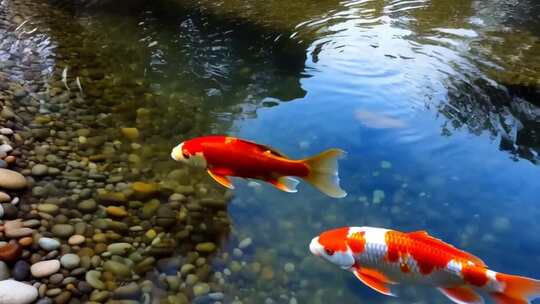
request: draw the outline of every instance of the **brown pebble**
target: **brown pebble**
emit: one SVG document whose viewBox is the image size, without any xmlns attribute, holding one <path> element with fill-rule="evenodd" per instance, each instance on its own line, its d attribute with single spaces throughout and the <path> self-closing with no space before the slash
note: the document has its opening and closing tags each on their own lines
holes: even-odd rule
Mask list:
<svg viewBox="0 0 540 304">
<path fill-rule="evenodd" d="M 25 247 L 28 246 L 32 245 L 33 241 L 33 238 L 31 237 L 25 237 L 20 239 L 19 240 L 19 244 Z"/>
<path fill-rule="evenodd" d="M 83 247 L 78 253 L 79 256 L 81 257 L 86 256 L 90 257 L 94 255 L 94 250 L 88 247 Z"/>
<path fill-rule="evenodd" d="M 11 164 L 15 162 L 16 161 L 16 157 L 12 155 L 7 156 L 4 160 L 7 162 L 5 163 Z"/>
<path fill-rule="evenodd" d="M 17 260 L 20 255 L 21 255 L 22 251 L 22 246 L 15 242 L 11 242 L 6 245 L 0 247 L 0 260 L 2 261 L 11 262 Z"/>
<path fill-rule="evenodd" d="M 70 300 L 72 295 L 71 292 L 68 291 L 64 291 L 59 295 L 54 298 L 54 302 L 57 304 L 62 304 L 66 303 Z"/>
</svg>

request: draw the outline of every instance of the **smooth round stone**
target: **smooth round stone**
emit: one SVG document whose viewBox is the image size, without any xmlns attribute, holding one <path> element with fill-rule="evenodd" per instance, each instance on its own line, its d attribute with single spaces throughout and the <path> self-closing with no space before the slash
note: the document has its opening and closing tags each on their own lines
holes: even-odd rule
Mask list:
<svg viewBox="0 0 540 304">
<path fill-rule="evenodd" d="M 42 176 L 46 174 L 47 174 L 48 167 L 45 165 L 41 164 L 37 164 L 33 166 L 31 170 L 32 175 L 37 176 Z"/>
<path fill-rule="evenodd" d="M 3 203 L 5 204 L 1 204 L 3 212 L 3 219 L 9 219 L 7 220 L 14 219 L 17 217 L 18 210 L 17 207 L 9 203 Z"/>
<path fill-rule="evenodd" d="M 74 228 L 72 225 L 66 224 L 57 224 L 53 226 L 52 227 L 51 232 L 57 237 L 63 238 L 67 238 L 74 234 Z"/>
<path fill-rule="evenodd" d="M 3 202 L 9 202 L 11 201 L 11 197 L 6 193 L 2 191 L 0 191 L 0 203 Z"/>
<path fill-rule="evenodd" d="M 96 201 L 92 199 L 88 199 L 83 201 L 78 204 L 78 209 L 83 212 L 88 213 L 95 211 L 97 209 L 97 205 Z"/>
<path fill-rule="evenodd" d="M 137 128 L 121 128 L 121 131 L 124 136 L 128 139 L 131 140 L 136 140 L 138 137 L 139 139 L 139 132 Z"/>
<path fill-rule="evenodd" d="M 38 211 L 50 214 L 55 214 L 58 212 L 59 208 L 57 205 L 48 203 L 38 204 L 37 209 Z"/>
<path fill-rule="evenodd" d="M 216 248 L 217 248 L 215 244 L 211 242 L 203 242 L 205 243 L 200 243 L 196 245 L 196 250 L 200 252 L 206 253 L 210 253 L 216 250 Z"/>
<path fill-rule="evenodd" d="M 6 263 L 2 261 L 0 261 L 0 282 L 1 280 L 5 280 L 9 278 L 10 278 L 10 271 Z"/>
<path fill-rule="evenodd" d="M 12 274 L 13 278 L 19 281 L 20 281 L 27 280 L 25 279 L 29 276 L 30 270 L 30 266 L 27 262 L 23 260 L 18 260 L 15 264 L 12 270 Z"/>
<path fill-rule="evenodd" d="M 131 244 L 127 243 L 112 243 L 114 244 L 110 244 L 107 248 L 107 251 L 111 253 L 113 255 L 124 255 L 126 254 L 133 249 L 133 246 Z"/>
<path fill-rule="evenodd" d="M 207 294 L 210 292 L 210 286 L 206 283 L 198 283 L 193 286 L 193 292 L 195 296 L 199 296 Z"/>
<path fill-rule="evenodd" d="M 84 236 L 80 235 L 72 235 L 68 240 L 68 244 L 71 245 L 79 245 L 85 242 L 86 238 Z"/>
<path fill-rule="evenodd" d="M 8 169 L 0 168 L 0 188 L 2 188 L 12 190 L 17 190 L 25 188 L 27 186 L 27 182 L 23 175 L 17 172 Z"/>
<path fill-rule="evenodd" d="M 107 214 L 114 217 L 124 217 L 128 216 L 128 212 L 123 208 L 125 207 L 113 206 L 108 206 L 106 209 Z"/>
<path fill-rule="evenodd" d="M 34 302 L 38 296 L 38 292 L 37 288 L 31 285 L 26 284 L 13 280 L 10 279 L 6 280 L 0 281 L 0 303 L 19 304 L 28 304 Z"/>
<path fill-rule="evenodd" d="M 292 263 L 286 263 L 284 266 L 285 273 L 286 272 L 290 273 L 294 272 L 295 268 L 295 265 Z"/>
<path fill-rule="evenodd" d="M 86 273 L 85 278 L 86 282 L 93 288 L 102 290 L 106 288 L 105 284 L 104 283 L 100 278 L 101 278 L 101 272 L 95 270 L 91 270 Z"/>
<path fill-rule="evenodd" d="M 244 239 L 239 243 L 238 248 L 243 249 L 247 248 L 248 247 L 252 244 L 252 239 L 250 238 L 246 238 Z"/>
<path fill-rule="evenodd" d="M 80 258 L 78 255 L 70 253 L 63 255 L 60 260 L 61 265 L 65 268 L 68 269 L 73 269 L 79 266 L 80 262 Z"/>
<path fill-rule="evenodd" d="M 129 277 L 131 274 L 131 268 L 126 265 L 115 261 L 109 260 L 104 263 L 103 268 L 108 271 L 111 272 L 117 276 L 122 277 Z"/>
<path fill-rule="evenodd" d="M 42 248 L 47 251 L 51 251 L 55 250 L 59 248 L 61 244 L 60 243 L 58 240 L 51 238 L 43 237 L 39 239 L 38 243 L 40 246 Z"/>
<path fill-rule="evenodd" d="M 61 265 L 59 261 L 57 260 L 50 260 L 46 261 L 42 261 L 32 265 L 30 269 L 31 272 L 34 277 L 38 278 L 50 276 L 51 274 L 55 273 L 59 270 Z"/>
<path fill-rule="evenodd" d="M 49 282 L 54 285 L 58 285 L 59 284 L 63 281 L 64 277 L 61 273 L 56 273 L 52 275 L 51 275 L 49 279 Z"/>
<path fill-rule="evenodd" d="M 137 283 L 132 282 L 124 286 L 119 287 L 115 290 L 113 294 L 113 298 L 118 299 L 128 299 L 137 300 L 140 298 L 141 294 L 141 290 Z"/>
</svg>

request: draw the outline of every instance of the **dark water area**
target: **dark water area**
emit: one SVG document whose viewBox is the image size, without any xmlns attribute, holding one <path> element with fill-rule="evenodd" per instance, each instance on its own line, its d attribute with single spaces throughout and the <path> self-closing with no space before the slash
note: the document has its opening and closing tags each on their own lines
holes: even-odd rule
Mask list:
<svg viewBox="0 0 540 304">
<path fill-rule="evenodd" d="M 74 162 L 81 180 L 55 176 L 37 179 L 38 186 L 53 182 L 67 187 L 64 193 L 38 195 L 33 204 L 41 204 L 51 197 L 70 196 L 62 208 L 72 208 L 91 197 L 104 208 L 80 218 L 89 224 L 87 248 L 119 241 L 142 245 L 133 250 L 154 261 L 145 267 L 137 257 L 113 258 L 122 263 L 139 265 L 135 277 L 103 276 L 114 287 L 133 281 L 142 287 L 144 303 L 215 303 L 443 303 L 450 302 L 432 288 L 397 286 L 398 299 L 381 296 L 364 286 L 355 277 L 309 254 L 308 242 L 322 231 L 341 226 L 375 226 L 407 231 L 424 230 L 482 258 L 494 270 L 540 278 L 540 184 L 540 5 L 532 1 L 386 1 L 370 0 L 348 1 L 160 1 L 86 10 L 57 3 L 25 8 L 4 0 L 5 10 L 28 9 L 33 18 L 19 17 L 18 23 L 29 20 L 12 39 L 22 44 L 32 42 L 39 67 L 39 78 L 48 88 L 29 129 L 37 145 L 54 145 Z M 332 146 L 346 150 L 348 155 L 339 163 L 342 186 L 350 193 L 343 200 L 331 199 L 302 182 L 296 194 L 283 193 L 264 183 L 234 179 L 236 190 L 227 192 L 200 171 L 170 160 L 170 149 L 183 140 L 207 134 L 229 134 L 267 144 L 294 158 L 308 157 Z M 127 217 L 116 218 L 105 211 L 110 193 L 125 193 Z M 7 50 L 0 57 L 10 79 L 25 81 L 28 73 L 13 71 L 16 57 Z M 58 126 L 78 144 L 70 145 L 32 130 Z M 120 231 L 102 225 L 108 217 L 136 229 Z M 52 161 L 38 152 L 32 154 L 26 165 Z M 131 189 L 138 180 L 161 190 Z M 208 242 L 218 246 L 210 254 L 196 245 Z M 120 129 L 137 128 L 138 136 L 133 138 Z M 70 223 L 79 222 L 78 215 L 66 213 Z M 208 286 L 216 299 L 199 292 Z M 91 235 L 109 233 L 106 242 Z"/>
</svg>

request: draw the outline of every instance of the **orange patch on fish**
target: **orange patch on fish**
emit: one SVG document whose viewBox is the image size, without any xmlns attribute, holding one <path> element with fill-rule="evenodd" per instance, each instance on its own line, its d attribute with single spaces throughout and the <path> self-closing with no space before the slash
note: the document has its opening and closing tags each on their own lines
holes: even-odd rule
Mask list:
<svg viewBox="0 0 540 304">
<path fill-rule="evenodd" d="M 474 286 L 481 287 L 487 284 L 489 280 L 488 275 L 487 277 L 486 269 L 478 267 L 479 266 L 472 265 L 465 263 L 467 264 L 463 264 L 462 269 L 462 273 L 464 281 Z"/>
<path fill-rule="evenodd" d="M 363 252 L 364 250 L 366 241 L 364 235 L 366 234 L 363 232 L 354 232 L 348 239 L 348 243 L 349 247 L 353 253 L 357 254 Z"/>
<path fill-rule="evenodd" d="M 340 228 L 328 231 L 321 234 L 319 238 L 319 243 L 325 248 L 330 249 L 334 251 L 340 251 L 342 252 L 347 251 L 348 247 L 345 241 L 347 239 L 349 228 L 345 227 L 346 228 Z"/>
</svg>

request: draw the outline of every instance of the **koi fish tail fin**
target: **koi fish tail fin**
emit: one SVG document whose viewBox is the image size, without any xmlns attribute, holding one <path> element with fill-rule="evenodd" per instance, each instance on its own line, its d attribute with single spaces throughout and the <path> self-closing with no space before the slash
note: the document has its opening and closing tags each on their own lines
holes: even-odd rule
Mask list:
<svg viewBox="0 0 540 304">
<path fill-rule="evenodd" d="M 348 194 L 339 186 L 338 163 L 338 159 L 342 157 L 345 152 L 339 149 L 330 149 L 303 161 L 311 168 L 308 176 L 303 178 L 308 182 L 322 192 L 331 197 L 338 198 L 343 198 Z"/>
<path fill-rule="evenodd" d="M 493 292 L 491 294 L 496 304 L 526 304 L 531 303 L 531 301 L 540 297 L 540 280 L 537 280 L 525 277 L 497 273 L 496 276 L 497 280 L 502 286 L 502 292 Z"/>
</svg>

